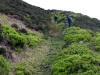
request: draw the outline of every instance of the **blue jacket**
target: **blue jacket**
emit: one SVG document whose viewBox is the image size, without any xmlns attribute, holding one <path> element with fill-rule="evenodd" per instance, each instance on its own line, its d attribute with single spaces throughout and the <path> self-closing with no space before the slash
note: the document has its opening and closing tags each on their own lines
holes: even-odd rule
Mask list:
<svg viewBox="0 0 100 75">
<path fill-rule="evenodd" d="M 70 16 L 67 17 L 68 21 L 69 27 L 72 27 L 72 21 Z"/>
<path fill-rule="evenodd" d="M 54 20 L 57 21 L 58 17 L 56 16 L 54 16 Z"/>
</svg>

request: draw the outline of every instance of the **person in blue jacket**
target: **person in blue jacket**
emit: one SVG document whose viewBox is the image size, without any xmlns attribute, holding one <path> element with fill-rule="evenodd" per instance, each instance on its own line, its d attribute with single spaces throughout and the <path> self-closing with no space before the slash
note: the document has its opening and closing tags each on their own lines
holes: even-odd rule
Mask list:
<svg viewBox="0 0 100 75">
<path fill-rule="evenodd" d="M 56 25 L 58 22 L 58 18 L 55 14 L 54 18 Z"/>
<path fill-rule="evenodd" d="M 67 17 L 67 18 L 69 26 L 70 27 L 72 27 L 72 21 L 70 16 Z"/>
</svg>

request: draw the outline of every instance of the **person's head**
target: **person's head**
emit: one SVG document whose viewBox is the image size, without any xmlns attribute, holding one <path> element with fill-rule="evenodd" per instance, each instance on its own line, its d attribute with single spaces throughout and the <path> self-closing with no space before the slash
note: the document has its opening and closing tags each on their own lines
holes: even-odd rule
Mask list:
<svg viewBox="0 0 100 75">
<path fill-rule="evenodd" d="M 67 16 L 67 18 L 72 18 L 69 16 Z"/>
</svg>

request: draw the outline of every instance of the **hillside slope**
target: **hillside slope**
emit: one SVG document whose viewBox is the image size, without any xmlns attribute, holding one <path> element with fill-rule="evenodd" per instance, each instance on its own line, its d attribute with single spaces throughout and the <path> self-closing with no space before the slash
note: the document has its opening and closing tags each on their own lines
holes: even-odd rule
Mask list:
<svg viewBox="0 0 100 75">
<path fill-rule="evenodd" d="M 59 17 L 59 22 L 63 22 L 64 24 L 64 21 L 69 14 L 72 18 L 73 20 L 73 25 L 75 26 L 79 26 L 83 28 L 87 28 L 91 29 L 95 31 L 99 31 L 100 23 L 100 21 L 99 20 L 95 18 L 91 18 L 86 15 L 83 15 L 79 13 L 76 13 L 68 11 L 54 10 L 45 10 L 39 7 L 33 6 L 27 3 L 22 1 L 23 0 L 1 0 L 0 3 L 0 12 L 10 15 L 8 14 L 13 15 L 14 15 L 15 18 L 22 20 L 25 25 L 30 28 L 38 30 L 42 30 L 42 31 L 49 26 L 48 25 L 48 24 L 52 24 L 52 20 L 55 14 Z"/>
<path fill-rule="evenodd" d="M 39 7 L 33 6 L 26 3 L 21 0 L 0 0 L 0 75 L 99 75 L 100 73 L 100 21 L 97 19 L 81 14 L 68 11 L 56 10 L 45 10 Z M 72 17 L 73 27 L 68 27 L 68 24 L 66 23 L 65 22 L 68 15 Z M 54 15 L 56 14 L 58 18 L 58 23 L 56 24 L 54 20 Z"/>
<path fill-rule="evenodd" d="M 48 12 L 45 10 L 39 7 L 34 6 L 30 5 L 29 4 L 24 2 L 21 0 L 0 0 L 0 12 L 7 14 L 16 15 L 18 16 L 14 16 L 17 18 L 24 21 L 25 25 L 31 28 L 33 28 L 39 30 L 43 30 L 43 25 L 47 23 L 48 23 L 49 19 L 50 20 L 49 16 L 49 12 Z"/>
<path fill-rule="evenodd" d="M 62 25 L 62 28 L 64 26 L 65 22 L 65 21 L 67 18 L 67 16 L 71 16 L 73 24 L 73 26 L 82 27 L 80 28 L 90 29 L 94 31 L 100 31 L 100 20 L 96 19 L 97 18 L 92 18 L 86 15 L 84 15 L 80 13 L 76 13 L 69 11 L 55 10 L 48 10 L 51 14 L 51 19 L 53 20 L 54 15 L 56 14 L 58 17 L 58 23 Z M 68 25 L 68 24 L 67 23 L 67 25 Z"/>
</svg>

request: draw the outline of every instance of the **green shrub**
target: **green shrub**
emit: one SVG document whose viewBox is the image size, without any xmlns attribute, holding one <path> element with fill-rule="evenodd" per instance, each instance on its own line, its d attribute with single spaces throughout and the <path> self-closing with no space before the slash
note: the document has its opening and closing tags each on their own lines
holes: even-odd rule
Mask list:
<svg viewBox="0 0 100 75">
<path fill-rule="evenodd" d="M 23 35 L 22 33 L 22 35 L 26 37 L 27 41 L 27 44 L 30 46 L 32 46 L 37 45 L 35 44 L 42 42 L 40 41 L 44 41 L 43 40 L 41 37 L 44 35 L 40 33 L 36 33 L 28 30 L 27 33 L 28 34 Z"/>
<path fill-rule="evenodd" d="M 27 41 L 24 36 L 22 36 L 17 32 L 16 31 L 16 30 L 12 28 L 8 25 L 1 25 L 2 30 L 1 28 L 2 32 L 3 35 L 8 37 L 9 38 L 8 42 L 14 47 L 18 47 L 16 46 L 22 47 L 22 48 L 26 45 Z"/>
<path fill-rule="evenodd" d="M 72 42 L 70 43 L 75 42 L 83 41 L 86 42 L 90 41 L 91 37 L 91 32 L 87 30 L 83 29 L 81 29 L 78 27 L 69 27 L 71 28 L 66 28 L 65 31 L 64 40 L 67 42 Z"/>
<path fill-rule="evenodd" d="M 97 32 L 95 36 L 93 38 L 92 36 L 91 42 L 93 46 L 94 46 L 96 51 L 100 51 L 100 32 Z"/>
<path fill-rule="evenodd" d="M 35 74 L 35 70 L 27 63 L 25 62 L 21 62 L 17 64 L 15 68 L 15 71 L 16 75 L 31 75 Z"/>
<path fill-rule="evenodd" d="M 10 68 L 10 66 L 6 61 L 3 56 L 0 55 L 0 75 L 8 75 L 8 72 Z"/>
<path fill-rule="evenodd" d="M 52 75 L 94 75 L 98 74 L 99 71 L 100 73 L 100 65 L 99 67 L 100 63 L 100 60 L 98 60 L 93 57 L 89 55 L 82 55 L 84 56 L 76 55 L 67 55 L 66 57 L 55 61 L 51 68 L 52 72 Z"/>
<path fill-rule="evenodd" d="M 41 39 L 35 36 L 27 36 L 27 38 L 28 42 L 27 42 L 29 46 L 31 46 L 35 45 L 39 42 L 41 42 Z"/>
<path fill-rule="evenodd" d="M 94 47 L 94 46 L 96 51 L 100 51 L 100 36 L 99 36 L 98 35 L 92 38 L 91 43 L 93 44 Z M 98 36 L 98 37 L 97 36 Z"/>
<path fill-rule="evenodd" d="M 0 27 L 1 27 L 2 34 L 8 36 L 11 34 L 18 34 L 15 29 L 14 29 L 8 25 L 3 25 L 3 23 Z"/>
<path fill-rule="evenodd" d="M 27 30 L 27 35 L 36 36 L 40 38 L 44 36 L 43 35 L 42 33 L 33 32 L 29 30 Z"/>
<path fill-rule="evenodd" d="M 70 45 L 68 46 L 70 47 L 66 48 L 60 52 L 54 62 L 51 67 L 52 75 L 98 75 L 100 73 L 99 69 L 100 71 L 100 59 L 95 58 L 93 52 L 89 49 L 87 45 L 83 44 L 79 44 L 75 43 Z"/>
<path fill-rule="evenodd" d="M 26 46 L 27 40 L 26 41 L 25 37 L 22 36 L 17 34 L 10 34 L 9 36 L 11 45 L 14 47 L 17 47 L 18 46 L 22 48 Z"/>
<path fill-rule="evenodd" d="M 100 32 L 96 32 L 96 36 L 95 34 L 96 37 L 100 37 Z"/>
<path fill-rule="evenodd" d="M 29 30 L 22 29 L 21 32 L 18 32 L 13 28 L 8 25 L 3 25 L 3 23 L 0 27 L 1 27 L 1 32 L 4 37 L 5 35 L 5 39 L 7 36 L 8 38 L 9 45 L 10 43 L 12 47 L 16 49 L 17 48 L 22 48 L 26 46 L 26 45 L 31 46 L 35 45 L 43 40 L 41 39 L 42 35 L 41 33 L 36 33 Z"/>
<path fill-rule="evenodd" d="M 69 47 L 64 49 L 65 50 L 61 51 L 61 54 L 60 52 L 59 57 L 63 57 L 62 58 L 67 55 L 76 55 L 74 54 L 79 55 L 81 56 L 85 54 L 86 56 L 86 54 L 93 55 L 93 52 L 86 46 L 88 45 L 83 44 L 81 45 L 76 43 L 74 44 L 69 45 Z"/>
</svg>

